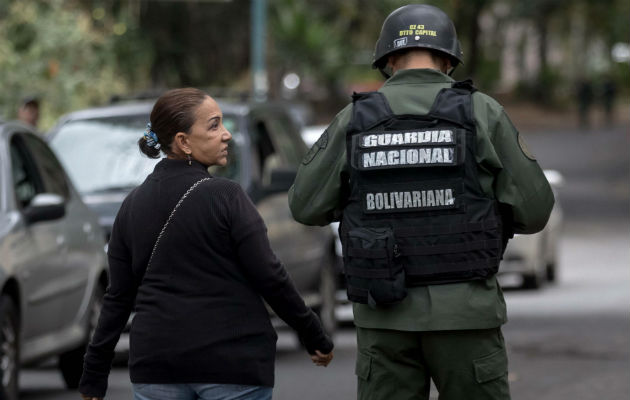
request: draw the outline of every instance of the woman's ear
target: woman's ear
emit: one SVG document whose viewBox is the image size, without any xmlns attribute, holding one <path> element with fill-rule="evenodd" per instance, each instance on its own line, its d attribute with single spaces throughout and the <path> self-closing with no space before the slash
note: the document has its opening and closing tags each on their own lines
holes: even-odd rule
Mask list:
<svg viewBox="0 0 630 400">
<path fill-rule="evenodd" d="M 190 147 L 188 139 L 188 135 L 182 132 L 178 132 L 174 137 L 173 142 L 173 152 L 181 155 L 186 154 L 190 154 L 192 151 Z"/>
</svg>

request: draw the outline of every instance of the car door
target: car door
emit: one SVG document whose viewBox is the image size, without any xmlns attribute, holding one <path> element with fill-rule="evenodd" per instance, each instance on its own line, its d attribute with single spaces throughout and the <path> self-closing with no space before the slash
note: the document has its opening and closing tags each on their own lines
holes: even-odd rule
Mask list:
<svg viewBox="0 0 630 400">
<path fill-rule="evenodd" d="M 281 260 L 308 303 L 317 302 L 317 288 L 320 270 L 326 257 L 325 251 L 329 244 L 321 228 L 309 227 L 298 223 L 293 219 L 288 204 L 288 195 L 285 191 L 262 197 L 257 203 L 257 208 L 267 225 L 269 237 L 273 249 Z M 263 194 L 266 187 L 271 184 L 271 177 L 274 171 L 296 171 L 306 150 L 293 125 L 286 115 L 279 110 L 268 110 L 255 121 L 255 152 L 257 153 Z M 314 299 L 310 298 L 313 293 Z"/>
<path fill-rule="evenodd" d="M 25 143 L 35 162 L 46 192 L 56 194 L 64 198 L 67 212 L 59 224 L 58 249 L 63 253 L 59 265 L 55 266 L 54 284 L 51 285 L 50 296 L 55 296 L 60 305 L 62 312 L 58 314 L 55 326 L 56 329 L 66 328 L 76 321 L 85 310 L 89 296 L 88 292 L 91 288 L 88 282 L 91 272 L 95 272 L 102 260 L 95 256 L 97 246 L 102 248 L 101 235 L 97 223 L 89 213 L 88 209 L 79 199 L 77 194 L 71 191 L 67 176 L 56 157 L 45 142 L 33 135 L 25 136 Z"/>
<path fill-rule="evenodd" d="M 22 329 L 22 340 L 27 341 L 53 332 L 58 324 L 59 315 L 63 311 L 59 293 L 58 277 L 66 260 L 65 237 L 65 223 L 63 219 L 33 223 L 22 222 L 22 227 L 18 229 L 12 241 L 11 252 L 12 264 L 20 284 L 22 295 L 21 315 Z M 32 156 L 24 140 L 24 135 L 14 134 L 10 142 L 10 150 L 12 185 L 18 211 L 23 212 L 38 193 L 45 193 L 44 183 Z"/>
</svg>

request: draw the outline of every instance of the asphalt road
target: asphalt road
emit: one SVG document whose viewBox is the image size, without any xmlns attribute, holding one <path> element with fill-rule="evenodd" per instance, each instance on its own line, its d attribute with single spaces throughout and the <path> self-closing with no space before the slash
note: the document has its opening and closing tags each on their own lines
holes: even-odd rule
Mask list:
<svg viewBox="0 0 630 400">
<path fill-rule="evenodd" d="M 543 167 L 558 169 L 567 180 L 559 193 L 565 212 L 566 223 L 560 245 L 559 282 L 537 291 L 505 289 L 510 321 L 504 328 L 509 354 L 512 397 L 516 400 L 605 400 L 627 399 L 630 388 L 630 203 L 629 137 L 628 128 L 620 128 L 586 132 L 554 131 L 524 134 L 532 151 L 536 154 Z M 275 400 L 352 399 L 356 397 L 356 380 L 354 373 L 355 343 L 353 328 L 344 328 L 335 337 L 336 346 L 334 362 L 327 368 L 314 367 L 304 352 L 299 349 L 292 334 L 281 331 L 277 356 Z M 49 400 L 79 398 L 74 393 L 64 390 L 60 376 L 53 367 L 25 370 L 21 377 L 21 399 L 44 399 Z M 108 399 L 131 399 L 131 390 L 126 369 L 117 368 L 112 372 Z"/>
</svg>

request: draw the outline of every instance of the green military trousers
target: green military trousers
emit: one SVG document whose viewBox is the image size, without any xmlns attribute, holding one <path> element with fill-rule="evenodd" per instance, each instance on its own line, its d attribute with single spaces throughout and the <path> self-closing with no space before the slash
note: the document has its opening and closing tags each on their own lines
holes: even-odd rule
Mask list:
<svg viewBox="0 0 630 400">
<path fill-rule="evenodd" d="M 439 400 L 510 400 L 507 371 L 507 356 L 503 337 L 500 328 L 472 330 L 414 332 L 363 328 L 357 327 L 358 352 L 356 366 L 356 374 L 358 378 L 358 400 L 420 400 L 429 399 L 430 382 L 432 378 L 439 393 Z"/>
</svg>

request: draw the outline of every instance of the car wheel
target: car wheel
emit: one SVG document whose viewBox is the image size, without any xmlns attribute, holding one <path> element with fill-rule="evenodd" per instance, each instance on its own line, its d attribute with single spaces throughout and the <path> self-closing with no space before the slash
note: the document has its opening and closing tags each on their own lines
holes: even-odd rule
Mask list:
<svg viewBox="0 0 630 400">
<path fill-rule="evenodd" d="M 320 285 L 319 290 L 321 298 L 321 304 L 319 308 L 318 313 L 324 329 L 329 335 L 333 334 L 337 328 L 337 321 L 335 312 L 336 304 L 337 277 L 336 274 L 334 261 L 334 256 L 331 256 L 325 264 L 320 273 Z"/>
<path fill-rule="evenodd" d="M 102 305 L 104 292 L 103 288 L 99 285 L 94 292 L 90 311 L 87 340 L 79 346 L 71 350 L 64 353 L 59 356 L 59 368 L 62 374 L 65 384 L 68 389 L 77 389 L 79 385 L 80 380 L 83 370 L 83 359 L 88 345 L 96 328 Z"/>
<path fill-rule="evenodd" d="M 0 399 L 5 400 L 18 400 L 18 395 L 19 354 L 19 336 L 18 315 L 13 301 L 8 295 L 3 295 L 0 299 L 0 370 L 2 382 L 0 393 Z"/>
<path fill-rule="evenodd" d="M 542 234 L 539 241 L 538 239 L 536 250 L 535 248 L 535 256 L 532 260 L 533 265 L 530 272 L 523 275 L 523 280 L 522 287 L 525 289 L 538 289 L 542 287 L 547 280 L 546 256 L 545 253 L 546 243 L 545 245 L 546 237 Z"/>
<path fill-rule="evenodd" d="M 523 282 L 522 287 L 525 289 L 537 289 L 541 288 L 544 284 L 547 278 L 546 273 L 546 267 L 542 259 L 535 260 L 536 264 L 531 273 L 523 275 Z"/>
<path fill-rule="evenodd" d="M 533 290 L 541 288 L 542 284 L 543 284 L 543 280 L 538 273 L 531 273 L 533 274 L 529 274 L 523 275 L 523 280 L 522 287 L 525 289 L 531 289 Z"/>
</svg>

